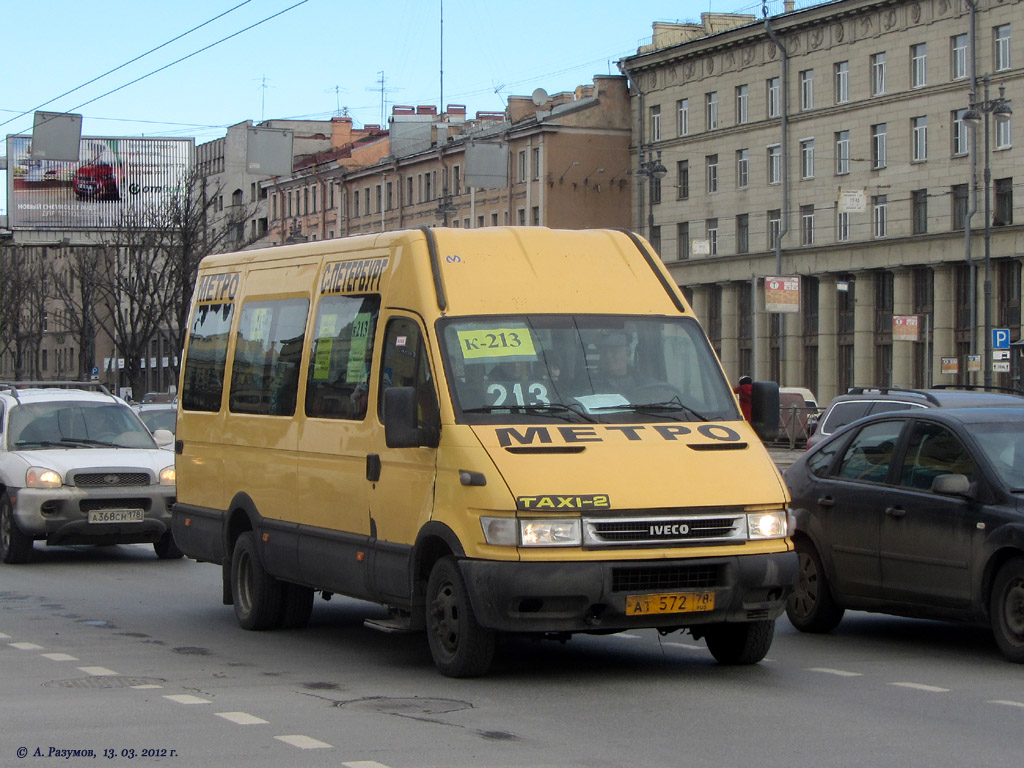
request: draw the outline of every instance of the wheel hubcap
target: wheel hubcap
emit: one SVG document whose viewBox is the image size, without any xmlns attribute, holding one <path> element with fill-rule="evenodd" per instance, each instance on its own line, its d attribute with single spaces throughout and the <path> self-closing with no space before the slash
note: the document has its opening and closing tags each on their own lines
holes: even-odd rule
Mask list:
<svg viewBox="0 0 1024 768">
<path fill-rule="evenodd" d="M 239 558 L 237 578 L 238 582 L 238 599 L 240 603 L 240 607 L 247 613 L 251 611 L 252 601 L 252 581 L 251 562 L 247 552 L 240 552 Z"/>
<path fill-rule="evenodd" d="M 806 617 L 813 611 L 817 596 L 818 586 L 818 573 L 813 559 L 805 553 L 799 553 L 799 562 L 798 578 L 792 594 L 792 605 L 796 614 L 802 617 Z"/>
<path fill-rule="evenodd" d="M 431 605 L 434 627 L 434 634 L 447 652 L 452 653 L 457 650 L 459 639 L 459 608 L 451 584 L 445 583 L 439 587 Z"/>
<path fill-rule="evenodd" d="M 1024 580 L 1018 579 L 1008 584 L 1003 613 L 1004 620 L 1008 634 L 1012 635 L 1018 644 L 1024 644 Z"/>
</svg>

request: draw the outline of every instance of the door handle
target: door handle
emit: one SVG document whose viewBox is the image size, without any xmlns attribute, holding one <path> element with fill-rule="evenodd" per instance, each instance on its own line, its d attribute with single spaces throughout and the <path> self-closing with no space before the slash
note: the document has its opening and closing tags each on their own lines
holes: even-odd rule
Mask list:
<svg viewBox="0 0 1024 768">
<path fill-rule="evenodd" d="M 817 501 L 818 505 L 824 507 L 829 507 L 834 506 L 835 502 L 831 496 L 822 496 Z"/>
<path fill-rule="evenodd" d="M 906 515 L 906 511 L 901 507 L 888 507 L 885 511 L 885 515 L 895 518 L 901 518 Z"/>
<path fill-rule="evenodd" d="M 382 466 L 380 456 L 377 454 L 368 454 L 366 457 L 366 479 L 371 482 L 377 482 L 380 478 Z"/>
</svg>

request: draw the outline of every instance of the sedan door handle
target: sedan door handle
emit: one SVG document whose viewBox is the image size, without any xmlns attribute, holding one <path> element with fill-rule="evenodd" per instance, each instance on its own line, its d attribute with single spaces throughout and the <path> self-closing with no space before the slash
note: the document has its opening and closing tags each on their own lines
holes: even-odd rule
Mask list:
<svg viewBox="0 0 1024 768">
<path fill-rule="evenodd" d="M 831 496 L 823 496 L 818 499 L 817 502 L 819 506 L 828 507 L 834 506 L 835 502 Z"/>
<path fill-rule="evenodd" d="M 905 517 L 906 513 L 905 509 L 898 507 L 888 507 L 885 511 L 885 515 L 895 518 L 900 518 Z"/>
</svg>

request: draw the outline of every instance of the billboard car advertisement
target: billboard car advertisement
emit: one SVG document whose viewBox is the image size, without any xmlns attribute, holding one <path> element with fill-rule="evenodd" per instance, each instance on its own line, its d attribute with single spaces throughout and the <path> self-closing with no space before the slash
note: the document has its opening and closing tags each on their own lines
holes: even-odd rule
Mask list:
<svg viewBox="0 0 1024 768">
<path fill-rule="evenodd" d="M 179 189 L 193 161 L 194 139 L 81 137 L 79 162 L 48 161 L 31 157 L 31 136 L 7 136 L 9 228 L 14 229 L 113 229 L 130 220 L 133 226 L 147 226 L 148 213 L 160 210 Z"/>
</svg>

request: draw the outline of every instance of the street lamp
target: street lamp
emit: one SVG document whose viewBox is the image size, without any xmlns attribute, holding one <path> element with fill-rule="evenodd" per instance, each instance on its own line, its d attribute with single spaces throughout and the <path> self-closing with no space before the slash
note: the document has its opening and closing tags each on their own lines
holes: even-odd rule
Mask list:
<svg viewBox="0 0 1024 768">
<path fill-rule="evenodd" d="M 641 158 L 637 174 L 648 177 L 649 186 L 648 193 L 648 218 L 647 239 L 651 240 L 654 224 L 654 216 L 653 209 L 655 188 L 660 185 L 660 181 L 667 175 L 668 171 L 661 161 L 661 151 L 659 150 L 655 158 L 653 151 L 648 150 L 646 162 Z"/>
<path fill-rule="evenodd" d="M 984 284 L 983 290 L 984 340 L 985 353 L 983 363 L 983 374 L 984 386 L 988 388 L 992 386 L 991 333 L 992 329 L 991 306 L 991 225 L 990 192 L 991 173 L 990 162 L 990 127 L 989 114 L 993 115 L 998 125 L 1008 123 L 1013 111 L 1004 96 L 1004 87 L 999 85 L 999 96 L 993 99 L 989 99 L 989 78 L 986 74 L 982 79 L 983 87 L 983 100 L 974 102 L 975 92 L 971 91 L 969 109 L 963 114 L 963 120 L 975 131 L 983 122 L 984 138 L 984 170 L 983 174 L 984 194 Z M 970 147 L 972 152 L 976 151 L 972 140 Z"/>
</svg>

